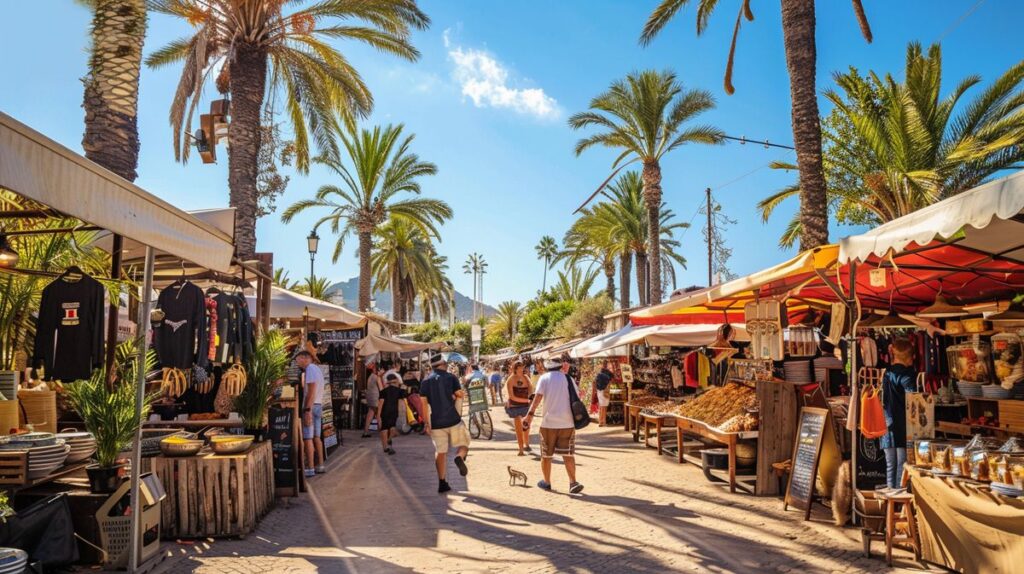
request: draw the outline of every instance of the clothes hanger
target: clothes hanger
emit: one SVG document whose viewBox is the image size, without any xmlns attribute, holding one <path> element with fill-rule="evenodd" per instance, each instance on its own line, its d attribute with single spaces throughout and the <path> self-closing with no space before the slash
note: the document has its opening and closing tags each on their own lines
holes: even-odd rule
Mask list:
<svg viewBox="0 0 1024 574">
<path fill-rule="evenodd" d="M 75 283 L 81 280 L 86 275 L 78 265 L 70 265 L 60 277 L 63 280 L 70 283 Z"/>
</svg>

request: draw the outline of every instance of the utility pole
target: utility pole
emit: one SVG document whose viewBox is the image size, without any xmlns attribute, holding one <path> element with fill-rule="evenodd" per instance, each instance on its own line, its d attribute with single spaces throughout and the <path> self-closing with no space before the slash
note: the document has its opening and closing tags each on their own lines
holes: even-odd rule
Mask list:
<svg viewBox="0 0 1024 574">
<path fill-rule="evenodd" d="M 706 235 L 708 255 L 708 287 L 712 286 L 713 282 L 713 248 L 714 240 L 713 233 L 714 231 L 712 223 L 712 206 L 711 189 L 709 186 L 706 190 L 707 231 Z"/>
</svg>

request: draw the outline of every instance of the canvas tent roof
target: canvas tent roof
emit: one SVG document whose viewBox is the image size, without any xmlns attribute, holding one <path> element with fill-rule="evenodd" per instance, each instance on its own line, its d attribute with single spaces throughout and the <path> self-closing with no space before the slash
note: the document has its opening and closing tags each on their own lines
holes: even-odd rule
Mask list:
<svg viewBox="0 0 1024 574">
<path fill-rule="evenodd" d="M 787 261 L 761 271 L 715 286 L 684 294 L 678 298 L 634 312 L 630 316 L 631 322 L 638 325 L 682 324 L 743 323 L 743 304 L 758 297 L 783 296 L 801 291 L 808 284 L 821 282 L 816 271 L 823 271 L 834 275 L 839 247 L 835 245 L 829 245 L 806 251 Z M 817 301 L 812 298 L 806 301 L 812 303 Z"/>
<path fill-rule="evenodd" d="M 12 118 L 0 111 L 0 187 L 6 188 L 69 217 L 73 217 L 152 247 L 159 252 L 166 252 L 219 272 L 230 272 L 234 247 L 231 235 L 188 214 Z"/>
<path fill-rule="evenodd" d="M 335 322 L 354 326 L 366 323 L 366 318 L 344 307 L 276 286 L 272 286 L 270 297 L 270 317 L 276 319 L 303 320 L 304 310 L 308 310 L 308 316 L 312 319 Z M 255 307 L 255 297 L 247 296 L 250 307 Z"/>
<path fill-rule="evenodd" d="M 616 331 L 588 339 L 575 346 L 571 351 L 571 355 L 578 358 L 587 358 L 611 356 L 623 356 L 627 354 L 627 345 L 643 341 L 652 346 L 695 347 L 708 345 L 714 342 L 721 324 L 681 324 L 679 325 L 656 325 L 640 326 L 628 325 Z M 743 325 L 733 324 L 736 341 L 750 341 Z"/>
<path fill-rule="evenodd" d="M 361 356 L 371 356 L 382 352 L 395 353 L 403 353 L 416 352 L 426 350 L 437 350 L 443 348 L 445 344 L 443 342 L 423 343 L 392 337 L 381 335 L 369 334 L 355 343 L 355 347 Z"/>
</svg>

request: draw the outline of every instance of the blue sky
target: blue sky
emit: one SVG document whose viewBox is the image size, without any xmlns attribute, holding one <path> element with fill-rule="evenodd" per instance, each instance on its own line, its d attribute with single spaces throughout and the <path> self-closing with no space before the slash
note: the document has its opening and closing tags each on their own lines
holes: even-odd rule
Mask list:
<svg viewBox="0 0 1024 574">
<path fill-rule="evenodd" d="M 702 118 L 730 134 L 791 144 L 789 94 L 777 1 L 754 2 L 756 21 L 744 24 L 738 44 L 733 96 L 724 95 L 722 79 L 737 2 L 723 2 L 704 36 L 697 38 L 691 6 L 648 49 L 637 46 L 638 31 L 656 0 L 424 0 L 420 3 L 434 24 L 413 38 L 423 57 L 416 63 L 403 62 L 354 44 L 341 45 L 373 91 L 377 106 L 370 123 L 403 122 L 417 137 L 414 150 L 439 166 L 440 174 L 423 182 L 426 195 L 445 199 L 455 208 L 456 218 L 445 227 L 441 250 L 452 262 L 452 280 L 462 293 L 472 293 L 472 280 L 461 272 L 461 263 L 470 251 L 481 252 L 490 263 L 483 299 L 492 304 L 509 299 L 525 301 L 540 287 L 542 268 L 532 249 L 543 234 L 561 237 L 573 219 L 571 212 L 607 175 L 614 153 L 598 149 L 575 158 L 573 145 L 580 135 L 567 128 L 567 116 L 585 109 L 590 98 L 633 69 L 673 68 L 686 86 L 708 89 L 717 97 L 718 108 Z M 976 0 L 864 0 L 876 41 L 869 45 L 862 40 L 849 1 L 818 1 L 818 89 L 829 88 L 831 72 L 851 66 L 900 75 L 907 42 L 916 40 L 928 44 L 942 38 L 947 89 L 968 74 L 980 74 L 987 83 L 1020 59 L 1019 24 L 1024 18 L 1024 4 L 1005 0 L 987 0 L 964 19 Z M 707 271 L 697 212 L 704 188 L 712 186 L 727 215 L 739 221 L 729 232 L 733 271 L 747 274 L 788 257 L 775 242 L 797 204 L 786 204 L 769 224 L 762 224 L 754 206 L 758 199 L 792 181 L 796 175 L 767 170 L 768 161 L 795 159 L 788 151 L 733 143 L 722 146 L 682 148 L 663 163 L 665 200 L 683 221 L 695 221 L 682 243 L 690 267 L 679 271 L 679 285 L 706 284 Z M 0 37 L 1 110 L 79 151 L 83 125 L 81 76 L 86 72 L 88 12 L 69 0 L 4 3 L 5 31 Z M 226 158 L 216 165 L 174 163 L 167 114 L 180 69 L 144 70 L 141 82 L 140 125 L 142 145 L 138 185 L 187 210 L 227 206 Z M 275 252 L 275 264 L 289 269 L 293 278 L 306 276 L 309 263 L 305 242 L 314 214 L 308 214 L 285 226 L 277 214 L 263 218 L 258 225 L 259 250 Z M 338 281 L 358 274 L 352 242 L 337 264 L 329 261 L 330 245 L 321 246 L 316 273 Z M 189 31 L 185 24 L 163 16 L 153 16 L 145 48 L 147 54 Z M 295 174 L 279 208 L 311 194 L 331 176 L 315 168 L 308 176 Z M 832 226 L 833 239 L 858 231 Z"/>
</svg>

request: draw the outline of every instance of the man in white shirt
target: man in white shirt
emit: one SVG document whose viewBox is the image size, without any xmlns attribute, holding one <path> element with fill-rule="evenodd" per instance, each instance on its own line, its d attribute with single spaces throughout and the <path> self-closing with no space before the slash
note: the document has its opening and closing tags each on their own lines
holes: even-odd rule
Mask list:
<svg viewBox="0 0 1024 574">
<path fill-rule="evenodd" d="M 562 371 L 563 362 L 561 358 L 556 357 L 545 360 L 544 365 L 547 372 L 538 379 L 534 398 L 529 411 L 523 422 L 524 429 L 529 429 L 536 411 L 543 400 L 544 405 L 543 418 L 540 426 L 542 458 L 541 466 L 544 479 L 538 482 L 538 487 L 551 491 L 551 474 L 552 460 L 555 454 L 561 454 L 570 483 L 569 492 L 575 495 L 583 490 L 583 485 L 576 480 L 576 468 L 574 454 L 576 433 L 570 403 L 569 385 L 575 386 Z M 578 397 L 579 389 L 573 388 Z"/>
<path fill-rule="evenodd" d="M 304 472 L 306 477 L 311 477 L 318 473 L 325 473 L 323 444 L 321 439 L 322 423 L 322 408 L 324 388 L 324 381 L 323 374 L 318 365 L 314 364 L 312 356 L 308 351 L 303 350 L 296 355 L 296 363 L 303 372 L 303 389 L 302 432 L 304 443 Z M 314 453 L 316 457 L 314 466 Z"/>
</svg>

